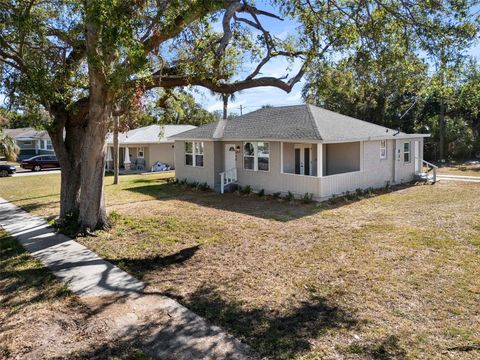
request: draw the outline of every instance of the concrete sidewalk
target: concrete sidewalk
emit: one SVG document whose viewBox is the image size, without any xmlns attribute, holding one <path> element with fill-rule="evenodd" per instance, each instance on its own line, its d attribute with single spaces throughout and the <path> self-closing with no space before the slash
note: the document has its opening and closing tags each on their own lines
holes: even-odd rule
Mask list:
<svg viewBox="0 0 480 360">
<path fill-rule="evenodd" d="M 144 284 L 107 261 L 101 258 L 84 246 L 64 235 L 55 233 L 45 220 L 32 215 L 0 197 L 0 226 L 18 240 L 25 249 L 52 271 L 54 275 L 69 286 L 96 315 L 108 324 L 112 339 L 129 343 L 140 343 L 144 351 L 155 358 L 164 359 L 253 359 L 257 357 L 249 347 L 223 332 L 220 328 L 210 325 L 203 319 L 175 301 L 160 294 L 144 292 Z"/>
<path fill-rule="evenodd" d="M 473 176 L 453 175 L 445 175 L 441 174 L 443 175 L 437 175 L 437 179 L 439 180 L 452 181 L 471 182 L 480 182 L 480 176 Z"/>
</svg>

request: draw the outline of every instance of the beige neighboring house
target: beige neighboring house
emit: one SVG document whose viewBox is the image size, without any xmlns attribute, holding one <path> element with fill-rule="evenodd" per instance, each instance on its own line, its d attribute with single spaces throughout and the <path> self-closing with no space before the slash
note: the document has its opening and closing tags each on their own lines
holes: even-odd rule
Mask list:
<svg viewBox="0 0 480 360">
<path fill-rule="evenodd" d="M 174 140 L 167 140 L 171 136 L 190 130 L 197 128 L 191 125 L 151 125 L 145 127 L 134 129 L 124 133 L 119 133 L 119 143 L 120 149 L 119 156 L 120 168 L 127 170 L 144 170 L 149 171 L 154 163 L 159 162 L 174 167 Z M 113 134 L 108 134 L 107 141 L 106 164 L 107 169 L 113 169 Z"/>
<path fill-rule="evenodd" d="M 205 183 L 218 192 L 226 191 L 230 185 L 248 186 L 257 191 L 262 189 L 267 193 L 285 193 L 289 191 L 298 196 L 310 193 L 315 199 L 320 200 L 358 189 L 377 188 L 411 181 L 415 175 L 422 173 L 424 139 L 429 134 L 408 134 L 343 115 L 311 105 L 291 106 L 261 109 L 230 120 L 222 120 L 193 129 L 171 137 L 175 142 L 175 163 L 177 179 Z"/>
</svg>

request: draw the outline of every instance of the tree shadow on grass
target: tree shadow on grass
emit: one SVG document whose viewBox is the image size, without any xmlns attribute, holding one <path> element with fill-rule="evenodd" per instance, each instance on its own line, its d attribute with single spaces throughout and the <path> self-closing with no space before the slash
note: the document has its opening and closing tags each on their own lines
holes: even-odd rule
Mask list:
<svg viewBox="0 0 480 360">
<path fill-rule="evenodd" d="M 35 303 L 68 297 L 72 295 L 65 285 L 59 283 L 50 271 L 44 267 L 37 261 L 33 260 L 23 247 L 15 240 L 8 235 L 0 234 L 0 284 L 0 293 L 1 297 L 0 306 L 2 308 L 10 313 L 15 313 L 30 305 Z"/>
<path fill-rule="evenodd" d="M 330 300 L 323 297 L 315 297 L 285 312 L 263 307 L 252 308 L 243 306 L 240 302 L 233 301 L 225 299 L 214 287 L 204 286 L 186 297 L 176 299 L 188 308 L 224 329 L 240 340 L 248 344 L 263 356 L 271 358 L 289 359 L 311 350 L 311 340 L 316 339 L 329 330 L 353 328 L 359 323 L 355 316 Z M 165 294 L 171 297 L 177 297 L 173 294 Z"/>
<path fill-rule="evenodd" d="M 105 259 L 108 261 L 130 273 L 141 280 L 146 273 L 168 267 L 180 265 L 193 257 L 198 250 L 200 250 L 200 245 L 196 245 L 181 250 L 173 254 L 165 256 L 157 255 L 148 257 L 138 258 Z"/>
</svg>

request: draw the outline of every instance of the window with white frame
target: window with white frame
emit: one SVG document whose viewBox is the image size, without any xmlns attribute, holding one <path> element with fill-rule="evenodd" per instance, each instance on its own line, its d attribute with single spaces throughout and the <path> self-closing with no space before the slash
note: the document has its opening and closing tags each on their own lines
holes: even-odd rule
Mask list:
<svg viewBox="0 0 480 360">
<path fill-rule="evenodd" d="M 257 166 L 258 170 L 263 171 L 269 171 L 269 143 L 263 142 L 258 142 L 257 145 Z"/>
<path fill-rule="evenodd" d="M 249 142 L 248 142 L 244 144 L 244 169 L 249 170 L 255 170 L 255 148 L 253 143 Z"/>
<path fill-rule="evenodd" d="M 137 156 L 139 158 L 144 158 L 144 147 L 140 147 L 139 149 L 138 147 Z"/>
<path fill-rule="evenodd" d="M 410 163 L 411 159 L 410 150 L 410 142 L 405 142 L 404 145 L 404 162 L 406 163 Z"/>
<path fill-rule="evenodd" d="M 202 142 L 195 142 L 194 145 L 195 162 L 194 166 L 204 167 L 204 143 Z"/>
<path fill-rule="evenodd" d="M 387 141 L 385 140 L 381 140 L 380 143 L 380 159 L 386 159 L 387 157 Z"/>
<path fill-rule="evenodd" d="M 244 149 L 243 156 L 244 160 L 243 162 L 245 170 L 264 171 L 269 171 L 269 157 L 270 159 L 269 143 L 265 142 L 245 142 L 244 145 Z"/>
<path fill-rule="evenodd" d="M 32 145 L 32 141 L 30 140 L 25 140 L 24 142 L 23 140 L 23 145 L 26 145 L 24 146 L 28 145 Z"/>
<path fill-rule="evenodd" d="M 51 140 L 47 140 L 46 143 L 46 149 L 48 150 L 52 150 L 53 148 Z"/>
<path fill-rule="evenodd" d="M 193 166 L 202 167 L 204 166 L 204 143 L 202 142 L 185 142 L 185 164 L 189 166 Z"/>
</svg>

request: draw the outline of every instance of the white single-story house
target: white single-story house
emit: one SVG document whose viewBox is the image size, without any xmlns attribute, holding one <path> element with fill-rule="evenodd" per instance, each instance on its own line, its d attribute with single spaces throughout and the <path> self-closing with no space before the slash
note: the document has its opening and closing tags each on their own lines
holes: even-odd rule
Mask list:
<svg viewBox="0 0 480 360">
<path fill-rule="evenodd" d="M 18 157 L 19 160 L 21 160 L 32 157 L 36 155 L 55 155 L 52 143 L 46 130 L 39 130 L 29 127 L 27 128 L 3 129 L 4 133 L 15 139 L 16 143 L 20 150 Z"/>
<path fill-rule="evenodd" d="M 343 115 L 311 105 L 298 105 L 261 109 L 230 120 L 222 120 L 170 137 L 175 143 L 175 166 L 177 179 L 205 183 L 217 191 L 223 192 L 231 184 L 250 187 L 255 191 L 263 190 L 267 193 L 292 193 L 298 196 L 310 193 L 317 201 L 357 189 L 378 188 L 388 185 L 409 182 L 422 171 L 423 151 L 423 141 L 429 134 L 408 134 Z"/>
<path fill-rule="evenodd" d="M 191 125 L 152 125 L 144 127 L 135 129 L 119 134 L 119 145 L 120 149 L 119 156 L 120 168 L 127 170 L 149 170 L 157 161 L 174 167 L 174 140 L 167 140 L 171 136 L 190 130 L 197 128 Z M 113 169 L 113 134 L 110 133 L 107 138 L 106 165 L 107 169 Z"/>
</svg>

